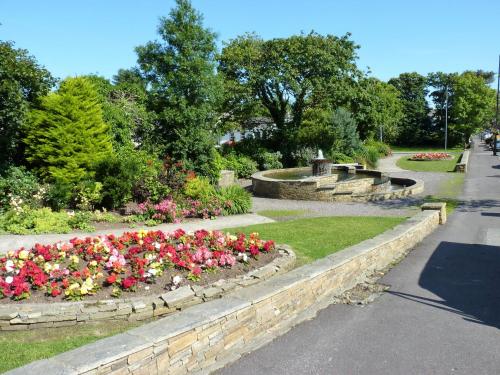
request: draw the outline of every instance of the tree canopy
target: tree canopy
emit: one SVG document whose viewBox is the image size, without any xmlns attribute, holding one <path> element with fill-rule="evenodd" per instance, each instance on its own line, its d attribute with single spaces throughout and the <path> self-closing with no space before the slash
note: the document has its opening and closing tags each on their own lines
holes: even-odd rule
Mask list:
<svg viewBox="0 0 500 375">
<path fill-rule="evenodd" d="M 232 40 L 224 46 L 220 59 L 219 69 L 229 87 L 233 90 L 227 101 L 229 113 L 242 113 L 249 107 L 255 106 L 256 101 L 265 108 L 276 125 L 277 131 L 275 135 L 276 147 L 280 148 L 286 159 L 290 154 L 293 141 L 302 121 L 304 111 L 308 108 L 317 106 L 322 103 L 337 106 L 345 103 L 356 81 L 361 75 L 355 63 L 357 47 L 348 34 L 338 37 L 331 35 L 323 36 L 313 32 L 309 34 L 296 35 L 286 38 L 278 38 L 265 41 L 253 34 L 247 34 Z"/>
<path fill-rule="evenodd" d="M 427 98 L 429 91 L 427 78 L 415 72 L 410 73 L 401 73 L 398 77 L 390 79 L 388 83 L 395 87 L 398 91 L 402 104 L 403 115 L 400 122 L 399 133 L 397 140 L 398 144 L 412 145 L 419 144 L 430 141 L 430 125 L 430 110 Z"/>
<path fill-rule="evenodd" d="M 92 172 L 96 164 L 101 160 L 109 157 L 112 152 L 112 146 L 108 125 L 104 122 L 100 99 L 96 89 L 87 78 L 69 78 L 62 82 L 57 92 L 52 93 L 42 98 L 39 109 L 34 109 L 30 114 L 30 119 L 25 127 L 26 137 L 24 141 L 26 145 L 26 158 L 39 173 L 48 181 L 57 181 L 73 185 L 84 179 L 92 177 Z"/>
<path fill-rule="evenodd" d="M 14 48 L 13 42 L 0 41 L 0 157 L 0 171 L 10 163 L 19 162 L 22 156 L 21 147 L 21 129 L 26 119 L 27 112 L 38 100 L 41 96 L 46 95 L 54 84 L 55 80 L 47 70 L 39 65 L 34 57 L 29 54 L 27 50 Z"/>
<path fill-rule="evenodd" d="M 176 6 L 170 13 L 169 18 L 161 18 L 158 30 L 161 39 L 136 48 L 140 70 L 148 85 L 149 91 L 148 107 L 156 114 L 157 127 L 156 132 L 158 142 L 169 155 L 178 160 L 182 160 L 197 171 L 206 175 L 211 173 L 209 168 L 215 142 L 215 125 L 217 117 L 216 111 L 221 95 L 222 87 L 216 73 L 216 56 L 215 34 L 203 26 L 203 18 L 191 5 L 188 0 L 176 0 Z"/>
</svg>

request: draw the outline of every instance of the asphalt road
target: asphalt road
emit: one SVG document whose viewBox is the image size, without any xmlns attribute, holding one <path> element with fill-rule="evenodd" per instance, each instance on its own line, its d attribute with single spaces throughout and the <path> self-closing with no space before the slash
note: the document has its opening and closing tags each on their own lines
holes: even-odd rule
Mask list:
<svg viewBox="0 0 500 375">
<path fill-rule="evenodd" d="M 281 374 L 500 374 L 500 159 L 476 144 L 472 155 L 462 197 L 464 201 L 445 226 L 440 228 L 427 238 L 380 281 L 391 286 L 389 291 L 369 305 L 362 307 L 343 305 L 332 305 L 319 313 L 316 318 L 299 325 L 286 334 L 220 371 L 223 375 Z"/>
</svg>

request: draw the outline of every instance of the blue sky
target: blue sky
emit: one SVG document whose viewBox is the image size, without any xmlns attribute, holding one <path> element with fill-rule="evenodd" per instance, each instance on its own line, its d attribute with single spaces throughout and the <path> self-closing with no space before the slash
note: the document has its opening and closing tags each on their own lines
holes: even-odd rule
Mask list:
<svg viewBox="0 0 500 375">
<path fill-rule="evenodd" d="M 472 69 L 496 70 L 500 51 L 500 0 L 452 1 L 364 0 L 192 0 L 194 6 L 204 15 L 205 25 L 219 34 L 219 43 L 249 31 L 253 31 L 265 38 L 282 37 L 312 30 L 325 34 L 342 35 L 351 31 L 353 40 L 360 45 L 358 66 L 363 69 L 370 67 L 373 76 L 386 80 L 403 72 L 416 71 L 423 74 L 433 71 L 451 72 Z M 174 0 L 88 0 L 73 1 L 65 0 L 0 0 L 0 40 L 13 40 L 17 47 L 26 48 L 57 77 L 90 73 L 97 73 L 110 78 L 118 69 L 134 66 L 136 61 L 134 47 L 156 38 L 156 29 L 159 17 L 168 14 Z"/>
</svg>

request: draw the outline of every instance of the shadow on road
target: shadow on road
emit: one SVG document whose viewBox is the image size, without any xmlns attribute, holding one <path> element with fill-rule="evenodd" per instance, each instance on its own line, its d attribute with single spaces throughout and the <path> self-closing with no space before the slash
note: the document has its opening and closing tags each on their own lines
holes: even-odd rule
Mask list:
<svg viewBox="0 0 500 375">
<path fill-rule="evenodd" d="M 481 199 L 479 200 L 475 200 L 461 201 L 458 207 L 457 206 L 457 211 L 464 212 L 473 212 L 482 211 L 486 209 L 500 207 L 500 200 L 494 199 Z"/>
<path fill-rule="evenodd" d="M 493 246 L 474 244 L 467 244 L 451 242 L 441 242 L 427 263 L 419 279 L 419 285 L 439 297 L 439 299 L 426 298 L 410 294 L 388 291 L 387 293 L 463 316 L 465 320 L 494 327 L 500 328 L 500 246 Z"/>
</svg>

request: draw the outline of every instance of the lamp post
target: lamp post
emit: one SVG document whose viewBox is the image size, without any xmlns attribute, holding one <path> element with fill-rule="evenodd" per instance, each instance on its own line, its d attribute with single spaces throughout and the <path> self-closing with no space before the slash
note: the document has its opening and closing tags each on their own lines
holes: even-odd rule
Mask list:
<svg viewBox="0 0 500 375">
<path fill-rule="evenodd" d="M 448 129 L 448 86 L 446 85 L 445 99 L 446 103 L 445 104 L 445 144 L 444 149 L 445 147 L 445 152 L 447 151 L 447 147 Z"/>
<path fill-rule="evenodd" d="M 496 106 L 495 123 L 493 137 L 493 155 L 496 156 L 497 154 L 497 136 L 499 128 L 498 127 L 499 107 L 499 101 L 500 81 L 500 54 L 499 57 L 499 65 L 497 77 L 497 87 Z"/>
</svg>

